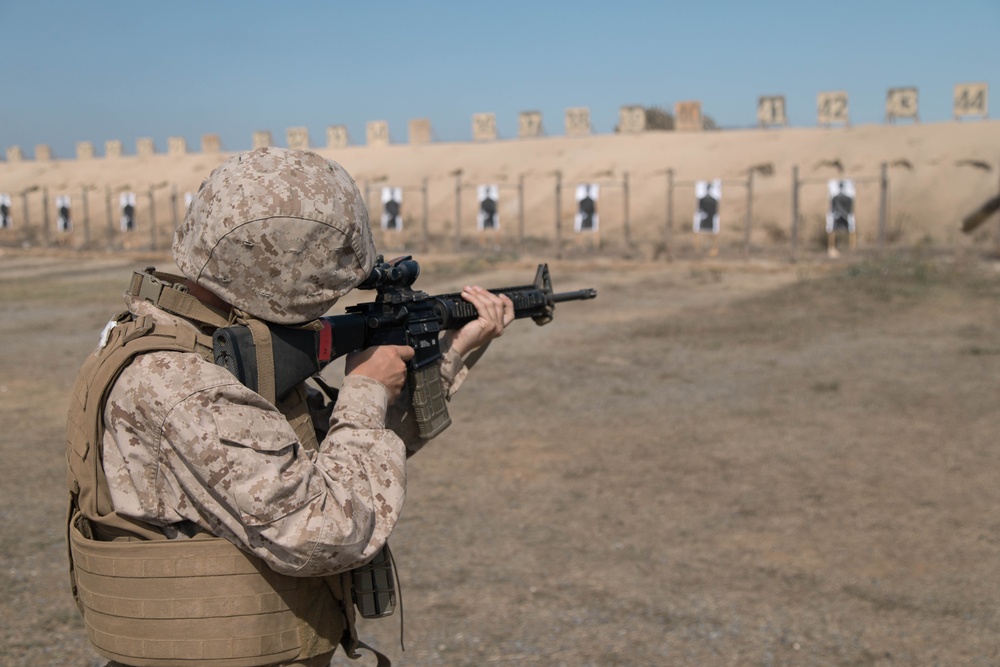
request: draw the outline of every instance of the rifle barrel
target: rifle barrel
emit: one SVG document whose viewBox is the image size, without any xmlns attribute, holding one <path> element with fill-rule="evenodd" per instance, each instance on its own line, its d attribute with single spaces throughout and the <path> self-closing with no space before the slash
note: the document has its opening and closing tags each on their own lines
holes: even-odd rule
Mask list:
<svg viewBox="0 0 1000 667">
<path fill-rule="evenodd" d="M 553 303 L 556 303 L 575 300 L 583 300 L 596 298 L 598 290 L 591 288 L 569 292 L 555 293 L 550 296 Z"/>
</svg>

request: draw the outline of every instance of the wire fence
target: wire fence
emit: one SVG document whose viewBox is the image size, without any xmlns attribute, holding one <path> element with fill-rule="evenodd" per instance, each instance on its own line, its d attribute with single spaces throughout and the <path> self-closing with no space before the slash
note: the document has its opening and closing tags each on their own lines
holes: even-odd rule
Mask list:
<svg viewBox="0 0 1000 667">
<path fill-rule="evenodd" d="M 721 225 L 710 238 L 713 252 L 721 245 L 747 259 L 762 250 L 786 247 L 788 260 L 795 261 L 809 239 L 803 237 L 810 229 L 817 235 L 830 202 L 819 187 L 832 179 L 801 177 L 798 166 L 792 166 L 788 189 L 782 192 L 775 179 L 768 179 L 769 215 L 763 230 L 755 217 L 761 168 L 751 168 L 741 177 L 717 179 L 711 174 L 682 173 L 668 168 L 635 176 L 626 171 L 570 180 L 561 171 L 518 175 L 512 180 L 492 183 L 497 198 L 490 228 L 482 224 L 480 199 L 474 193 L 485 184 L 457 171 L 440 178 L 423 178 L 415 183 L 391 183 L 385 178 L 360 182 L 378 244 L 381 250 L 464 251 L 491 249 L 544 251 L 559 256 L 607 251 L 627 256 L 675 257 L 702 252 L 702 237 L 693 221 L 700 215 L 695 190 L 699 182 L 719 181 L 728 195 L 719 202 Z M 82 187 L 73 191 L 34 186 L 12 193 L 0 193 L 0 245 L 78 249 L 160 251 L 168 248 L 193 194 L 163 181 L 141 192 L 124 187 Z M 891 186 L 888 164 L 882 163 L 877 173 L 851 173 L 839 168 L 837 178 L 857 183 L 857 207 L 865 220 L 877 220 L 873 242 L 880 250 L 893 241 L 888 232 Z M 382 222 L 382 188 L 394 188 L 406 198 L 399 224 L 388 226 Z M 601 223 L 589 226 L 576 224 L 582 205 L 576 192 L 582 183 L 601 196 L 591 204 Z M 641 234 L 636 234 L 633 206 L 636 187 L 642 190 Z M 788 214 L 784 222 L 773 219 L 775 197 L 787 196 Z"/>
</svg>

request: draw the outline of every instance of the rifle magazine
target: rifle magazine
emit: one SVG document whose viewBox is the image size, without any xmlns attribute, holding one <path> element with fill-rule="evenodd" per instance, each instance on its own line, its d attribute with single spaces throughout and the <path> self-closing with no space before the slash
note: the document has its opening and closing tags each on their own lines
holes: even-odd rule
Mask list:
<svg viewBox="0 0 1000 667">
<path fill-rule="evenodd" d="M 408 373 L 408 383 L 412 398 L 412 404 L 421 438 L 430 439 L 440 434 L 451 424 L 440 374 L 440 367 L 435 364 L 430 366 Z"/>
</svg>

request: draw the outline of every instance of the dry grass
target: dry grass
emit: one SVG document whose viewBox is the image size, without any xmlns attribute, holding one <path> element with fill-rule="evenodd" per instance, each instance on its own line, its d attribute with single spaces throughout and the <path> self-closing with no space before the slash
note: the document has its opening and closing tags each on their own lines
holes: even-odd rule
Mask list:
<svg viewBox="0 0 1000 667">
<path fill-rule="evenodd" d="M 399 654 L 396 620 L 365 624 L 362 632 L 404 665 L 550 664 L 555 665 L 993 665 L 999 663 L 1000 511 L 997 388 L 1000 371 L 1000 272 L 989 262 L 965 255 L 905 252 L 882 259 L 859 257 L 841 263 L 697 262 L 631 264 L 599 257 L 551 264 L 557 289 L 599 288 L 597 301 L 559 306 L 555 323 L 543 328 L 520 322 L 492 348 L 451 406 L 454 427 L 411 461 L 407 508 L 392 541 L 402 574 L 408 651 Z M 0 424 L 5 462 L 0 483 L 0 665 L 96 665 L 68 595 L 65 573 L 62 425 L 69 383 L 104 322 L 117 307 L 130 262 L 0 257 L 0 299 L 4 303 Z M 488 286 L 522 284 L 534 274 L 530 258 L 480 257 L 465 261 L 429 257 L 419 284 L 430 292 L 450 291 L 471 277 Z"/>
</svg>

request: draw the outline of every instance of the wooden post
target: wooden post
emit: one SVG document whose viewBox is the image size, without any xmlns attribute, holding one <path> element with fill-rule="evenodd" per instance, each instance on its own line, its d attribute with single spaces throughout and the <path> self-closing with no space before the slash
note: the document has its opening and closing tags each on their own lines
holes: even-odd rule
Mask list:
<svg viewBox="0 0 1000 667">
<path fill-rule="evenodd" d="M 674 183 L 674 173 L 672 169 L 667 169 L 667 185 L 666 206 L 667 204 L 665 235 L 669 250 L 672 237 L 673 219 L 673 205 Z"/>
<path fill-rule="evenodd" d="M 556 257 L 561 258 L 562 243 L 561 234 L 561 209 L 562 175 L 561 171 L 556 171 L 555 201 L 555 233 Z"/>
<path fill-rule="evenodd" d="M 878 245 L 879 251 L 884 250 L 886 239 L 886 233 L 888 210 L 888 181 L 887 162 L 882 162 L 880 166 L 880 190 L 879 209 L 878 228 L 877 232 L 878 236 Z"/>
<path fill-rule="evenodd" d="M 749 259 L 751 252 L 751 239 L 752 217 L 753 184 L 754 180 L 754 170 L 751 168 L 748 173 L 746 188 L 747 192 L 746 207 L 745 235 L 744 242 L 744 256 Z"/>
<path fill-rule="evenodd" d="M 86 248 L 89 244 L 90 237 L 89 230 L 90 226 L 88 200 L 88 186 L 83 186 L 81 190 L 83 217 L 83 247 Z"/>
<path fill-rule="evenodd" d="M 171 187 L 171 204 L 173 223 L 174 230 L 179 226 L 179 222 L 177 202 L 178 196 L 176 184 L 175 182 Z"/>
<path fill-rule="evenodd" d="M 150 239 L 151 241 L 150 250 L 155 251 L 157 246 L 156 231 L 156 224 L 154 200 L 154 190 L 151 186 L 148 194 L 149 198 L 149 209 L 150 231 Z"/>
<path fill-rule="evenodd" d="M 115 233 L 112 205 L 111 190 L 110 186 L 106 186 L 106 208 L 108 228 L 108 247 L 109 249 L 113 248 L 114 243 Z"/>
<path fill-rule="evenodd" d="M 525 218 L 524 203 L 524 175 L 520 173 L 518 184 L 518 213 L 519 217 L 518 224 L 518 240 L 519 244 L 523 244 L 524 238 L 524 222 Z"/>
<path fill-rule="evenodd" d="M 429 195 L 428 178 L 424 176 L 422 183 L 423 205 L 422 239 L 423 247 L 423 252 L 429 252 Z"/>
<path fill-rule="evenodd" d="M 997 244 L 996 254 L 999 258 L 1000 256 L 1000 224 L 998 224 L 997 227 L 997 235 L 996 237 L 997 241 L 996 246 Z"/>
<path fill-rule="evenodd" d="M 461 217 L 461 190 L 462 186 L 461 179 L 461 171 L 455 174 L 456 178 L 455 191 L 455 223 L 454 246 L 454 251 L 459 253 L 461 246 L 461 227 L 460 223 Z"/>
<path fill-rule="evenodd" d="M 49 245 L 50 237 L 49 225 L 50 221 L 49 216 L 49 204 L 48 189 L 47 186 L 43 189 L 43 238 L 45 245 Z"/>
<path fill-rule="evenodd" d="M 633 245 L 630 226 L 629 211 L 629 174 L 626 170 L 623 174 L 623 220 L 625 240 L 627 248 L 631 249 Z"/>
<path fill-rule="evenodd" d="M 673 180 L 674 174 L 673 169 L 668 168 L 665 172 L 666 176 L 666 200 L 665 221 L 663 231 L 663 236 L 664 252 L 669 262 L 673 260 L 672 250 L 673 202 Z"/>
<path fill-rule="evenodd" d="M 24 219 L 23 224 L 25 236 L 26 238 L 30 227 L 30 223 L 28 199 L 28 195 L 31 189 L 22 190 L 23 215 Z"/>
<path fill-rule="evenodd" d="M 799 219 L 799 205 L 798 198 L 799 194 L 798 165 L 792 167 L 792 183 L 791 240 L 791 262 L 797 262 L 797 248 Z"/>
</svg>

